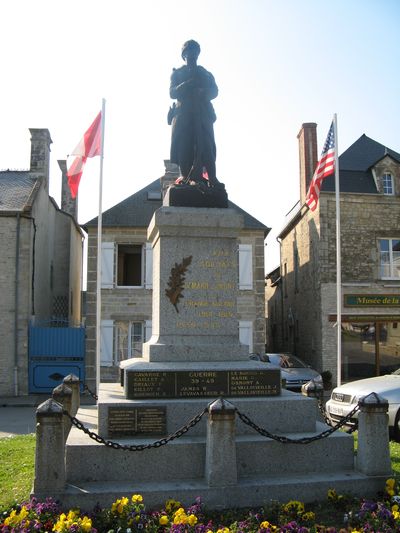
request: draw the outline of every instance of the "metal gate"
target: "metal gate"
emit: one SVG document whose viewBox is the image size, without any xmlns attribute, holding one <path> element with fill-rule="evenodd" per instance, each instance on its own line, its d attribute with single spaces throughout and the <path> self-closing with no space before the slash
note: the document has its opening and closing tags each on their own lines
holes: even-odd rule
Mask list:
<svg viewBox="0 0 400 533">
<path fill-rule="evenodd" d="M 63 324 L 59 322 L 48 321 L 40 324 L 29 324 L 29 393 L 50 393 L 54 387 L 61 383 L 64 377 L 70 374 L 74 374 L 79 377 L 82 383 L 84 382 L 85 364 L 85 326 L 68 327 L 68 323 Z"/>
</svg>

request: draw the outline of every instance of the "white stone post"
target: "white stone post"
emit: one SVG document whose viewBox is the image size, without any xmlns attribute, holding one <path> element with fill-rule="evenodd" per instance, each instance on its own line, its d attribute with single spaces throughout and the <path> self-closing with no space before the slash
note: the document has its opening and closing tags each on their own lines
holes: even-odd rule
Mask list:
<svg viewBox="0 0 400 533">
<path fill-rule="evenodd" d="M 63 409 L 59 403 L 52 399 L 48 399 L 37 408 L 36 413 L 36 441 L 35 464 L 35 474 L 33 490 L 35 496 L 45 497 L 52 496 L 56 493 L 63 491 L 65 487 L 65 447 L 64 440 Z"/>
<path fill-rule="evenodd" d="M 70 414 L 74 417 L 76 414 L 80 406 L 80 380 L 75 374 L 70 374 L 63 379 L 63 383 L 72 389 L 72 395 L 71 410 Z"/>
<path fill-rule="evenodd" d="M 207 482 L 210 487 L 220 487 L 236 485 L 237 481 L 236 447 L 235 438 L 235 406 L 222 398 L 212 403 L 209 407 L 208 412 L 208 418 L 206 448 L 205 477 Z"/>
<path fill-rule="evenodd" d="M 53 389 L 52 396 L 53 399 L 60 404 L 61 404 L 64 410 L 71 414 L 72 400 L 72 389 L 63 383 Z M 65 415 L 63 416 L 64 432 L 64 438 L 66 442 L 69 432 L 71 428 L 71 420 Z"/>
<path fill-rule="evenodd" d="M 369 476 L 380 475 L 386 475 L 390 476 L 392 472 L 389 447 L 388 413 L 388 402 L 376 393 L 372 393 L 361 399 L 359 403 L 360 409 L 358 417 L 358 447 L 356 461 L 356 466 L 357 470 Z"/>
</svg>

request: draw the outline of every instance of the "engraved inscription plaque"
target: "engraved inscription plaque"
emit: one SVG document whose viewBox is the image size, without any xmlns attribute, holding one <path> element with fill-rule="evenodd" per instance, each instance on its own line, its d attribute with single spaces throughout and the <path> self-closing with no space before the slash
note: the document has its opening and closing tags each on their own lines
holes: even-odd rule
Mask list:
<svg viewBox="0 0 400 533">
<path fill-rule="evenodd" d="M 127 399 L 133 399 L 183 398 L 208 397 L 212 398 L 221 396 L 244 397 L 271 396 L 279 395 L 281 390 L 280 369 L 257 370 L 245 370 L 230 370 L 224 371 L 216 370 L 180 371 L 167 371 L 163 372 L 149 371 L 133 371 L 127 372 Z"/>
<path fill-rule="evenodd" d="M 162 406 L 136 407 L 129 406 L 125 407 L 109 407 L 108 412 L 108 433 L 109 437 L 126 437 L 138 435 L 166 435 L 166 407 Z"/>
</svg>

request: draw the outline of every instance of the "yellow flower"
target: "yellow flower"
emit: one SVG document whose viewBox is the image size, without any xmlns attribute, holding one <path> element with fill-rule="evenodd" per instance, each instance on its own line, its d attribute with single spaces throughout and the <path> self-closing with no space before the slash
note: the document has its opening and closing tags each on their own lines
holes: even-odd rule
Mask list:
<svg viewBox="0 0 400 533">
<path fill-rule="evenodd" d="M 91 531 L 92 527 L 92 523 L 91 519 L 86 516 L 84 516 L 81 521 L 81 527 L 85 533 L 87 533 Z"/>
<path fill-rule="evenodd" d="M 392 489 L 394 488 L 396 483 L 395 479 L 391 478 L 390 478 L 386 480 L 386 485 L 387 487 Z"/>
<path fill-rule="evenodd" d="M 16 510 L 11 511 L 10 516 L 5 519 L 4 524 L 5 525 L 14 527 L 19 525 L 28 515 L 29 514 L 27 508 L 23 505 L 19 513 L 18 514 Z"/>
<path fill-rule="evenodd" d="M 176 525 L 182 524 L 186 524 L 188 520 L 188 517 L 185 512 L 183 508 L 181 507 L 175 512 L 173 522 Z"/>
<path fill-rule="evenodd" d="M 132 497 L 132 502 L 135 503 L 141 503 L 143 502 L 143 498 L 142 495 L 138 494 L 134 494 Z"/>
<path fill-rule="evenodd" d="M 181 507 L 181 503 L 173 499 L 168 499 L 170 500 L 167 500 L 165 505 L 165 509 L 168 514 L 172 512 Z"/>
<path fill-rule="evenodd" d="M 336 500 L 337 498 L 337 494 L 335 489 L 329 489 L 327 494 L 328 498 L 328 499 L 332 500 Z"/>
<path fill-rule="evenodd" d="M 227 527 L 219 529 L 218 528 L 217 533 L 230 533 L 230 532 L 229 528 L 225 528 Z"/>
<path fill-rule="evenodd" d="M 303 514 L 302 517 L 303 520 L 308 521 L 314 521 L 315 519 L 315 515 L 312 511 L 308 511 L 308 512 Z"/>
<path fill-rule="evenodd" d="M 188 516 L 188 523 L 190 526 L 194 526 L 198 521 L 196 515 L 192 514 Z"/>
<path fill-rule="evenodd" d="M 165 526 L 169 524 L 169 520 L 167 516 L 168 515 L 162 515 L 159 520 L 159 524 L 162 526 Z"/>
<path fill-rule="evenodd" d="M 295 513 L 300 514 L 304 513 L 304 506 L 303 502 L 291 500 L 293 501 L 289 501 L 284 507 L 285 512 L 297 512 Z"/>
<path fill-rule="evenodd" d="M 260 524 L 260 528 L 262 529 L 266 529 L 270 527 L 270 523 L 268 521 L 264 521 Z"/>
</svg>

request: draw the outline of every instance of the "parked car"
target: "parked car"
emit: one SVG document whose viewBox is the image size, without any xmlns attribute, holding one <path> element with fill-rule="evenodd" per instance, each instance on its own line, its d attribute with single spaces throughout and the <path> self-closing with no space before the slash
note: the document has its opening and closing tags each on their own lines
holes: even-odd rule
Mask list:
<svg viewBox="0 0 400 533">
<path fill-rule="evenodd" d="M 302 385 L 312 380 L 322 385 L 323 383 L 321 375 L 300 359 L 292 354 L 286 353 L 275 354 L 267 353 L 262 355 L 256 354 L 251 354 L 249 358 L 264 361 L 269 366 L 274 368 L 279 367 L 281 371 L 281 377 L 286 381 L 286 389 L 300 393 Z"/>
<path fill-rule="evenodd" d="M 400 438 L 400 368 L 391 374 L 349 382 L 333 389 L 331 397 L 326 404 L 326 413 L 333 426 L 349 413 L 358 403 L 360 399 L 373 392 L 377 393 L 389 402 L 389 427 L 397 441 Z M 350 421 L 348 425 L 353 427 L 357 425 L 357 412 L 355 415 Z"/>
</svg>

